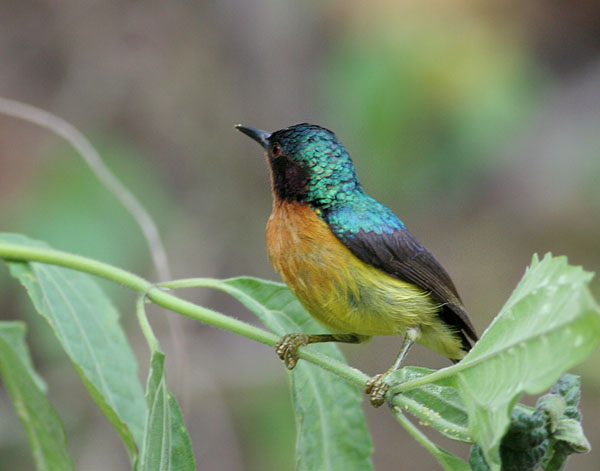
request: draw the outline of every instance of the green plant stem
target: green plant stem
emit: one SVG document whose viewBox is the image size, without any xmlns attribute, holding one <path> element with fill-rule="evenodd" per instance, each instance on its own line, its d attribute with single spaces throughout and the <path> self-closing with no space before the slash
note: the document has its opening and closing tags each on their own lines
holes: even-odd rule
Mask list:
<svg viewBox="0 0 600 471">
<path fill-rule="evenodd" d="M 399 384 L 393 386 L 389 391 L 395 394 L 399 394 L 406 391 L 423 385 L 430 384 L 453 375 L 469 366 L 470 365 L 465 366 L 458 363 L 449 367 L 443 368 L 425 376 Z"/>
<path fill-rule="evenodd" d="M 25 246 L 0 242 L 0 258 L 17 261 L 29 261 L 61 266 L 91 274 L 120 284 L 137 292 L 147 294 L 147 298 L 156 304 L 172 311 L 273 347 L 280 340 L 277 335 L 210 309 L 202 307 L 172 295 L 141 277 L 127 271 L 102 262 L 85 257 L 51 249 Z M 307 348 L 300 348 L 298 352 L 299 358 L 306 360 L 344 378 L 359 387 L 364 387 L 369 377 L 358 370 Z"/>
<path fill-rule="evenodd" d="M 395 416 L 398 421 L 413 437 L 418 442 L 433 455 L 437 456 L 439 452 L 439 448 L 404 415 L 399 407 L 393 407 L 392 410 Z"/>
<path fill-rule="evenodd" d="M 136 305 L 136 311 L 138 322 L 146 340 L 148 345 L 151 352 L 161 351 L 159 343 L 147 318 L 145 311 L 144 305 L 146 301 L 146 294 L 141 294 L 138 298 Z"/>
<path fill-rule="evenodd" d="M 397 394 L 419 386 L 422 386 L 450 376 L 464 368 L 464 365 L 457 364 L 437 371 L 421 378 L 402 383 L 393 387 L 392 392 Z M 158 284 L 158 286 L 169 289 L 178 289 L 187 288 L 206 287 L 224 291 L 223 281 L 209 278 L 189 278 L 187 279 L 174 280 Z M 459 439 L 466 440 L 467 434 L 466 429 Z M 406 404 L 411 403 L 407 400 Z M 403 401 L 402 405 L 406 405 Z"/>
<path fill-rule="evenodd" d="M 447 436 L 450 435 L 452 439 L 466 443 L 474 443 L 467 428 L 461 427 L 454 423 L 448 421 L 436 414 L 435 410 L 429 409 L 424 407 L 416 401 L 408 396 L 403 394 L 394 394 L 393 398 L 390 402 L 392 409 L 410 413 L 412 416 L 416 417 L 423 426 L 431 426 Z"/>
<path fill-rule="evenodd" d="M 343 363 L 320 354 L 315 354 L 317 355 L 308 360 L 346 379 L 352 383 L 360 387 L 364 387 L 365 383 L 369 378 L 362 372 Z M 156 286 L 169 289 L 195 288 L 200 287 L 216 289 L 231 294 L 235 289 L 225 283 L 221 280 L 209 278 L 188 278 L 161 283 Z M 299 358 L 309 359 L 315 352 L 309 349 L 301 348 L 299 352 L 304 351 L 304 355 L 310 355 L 306 358 L 300 353 Z M 328 359 L 327 363 L 320 362 L 323 357 Z"/>
<path fill-rule="evenodd" d="M 402 412 L 400 408 L 396 407 L 392 407 L 392 411 L 398 421 L 413 437 L 419 443 L 436 458 L 444 470 L 463 471 L 471 470 L 471 467 L 465 462 L 441 448 L 434 443 L 409 420 Z"/>
<path fill-rule="evenodd" d="M 391 390 L 392 394 L 398 395 L 400 393 L 423 385 L 432 383 L 441 379 L 451 376 L 457 372 L 468 367 L 459 363 L 439 370 L 424 377 L 402 383 L 394 386 Z M 205 287 L 227 291 L 230 289 L 225 289 L 223 282 L 220 280 L 208 278 L 189 278 L 187 279 L 174 280 L 158 284 L 158 286 L 169 289 L 176 289 L 200 287 Z M 457 439 L 465 440 L 467 434 L 465 429 L 462 437 Z M 403 401 L 402 405 L 406 405 Z"/>
</svg>

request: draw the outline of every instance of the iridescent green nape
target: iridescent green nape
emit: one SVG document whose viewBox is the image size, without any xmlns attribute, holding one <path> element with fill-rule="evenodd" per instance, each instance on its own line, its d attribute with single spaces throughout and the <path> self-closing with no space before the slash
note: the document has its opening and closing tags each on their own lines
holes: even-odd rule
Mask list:
<svg viewBox="0 0 600 471">
<path fill-rule="evenodd" d="M 307 202 L 320 210 L 320 216 L 327 221 L 333 232 L 338 235 L 355 233 L 359 230 L 390 233 L 404 227 L 403 223 L 386 207 L 369 196 L 365 194 L 359 182 L 349 154 L 333 132 L 319 126 L 308 124 L 300 124 L 274 132 L 269 140 L 279 143 L 288 157 L 307 170 L 309 176 Z"/>
<path fill-rule="evenodd" d="M 345 148 L 331 131 L 318 126 L 306 124 L 299 124 L 276 132 L 271 135 L 271 140 L 279 142 L 287 156 L 302 166 L 309 173 L 308 192 L 308 202 L 324 209 L 347 200 L 348 196 L 355 191 L 362 191 L 351 160 Z"/>
</svg>

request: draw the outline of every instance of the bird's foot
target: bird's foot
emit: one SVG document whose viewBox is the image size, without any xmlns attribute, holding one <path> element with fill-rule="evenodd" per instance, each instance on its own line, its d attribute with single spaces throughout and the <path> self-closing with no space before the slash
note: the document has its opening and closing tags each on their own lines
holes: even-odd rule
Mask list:
<svg viewBox="0 0 600 471">
<path fill-rule="evenodd" d="M 308 345 L 309 341 L 309 337 L 307 334 L 297 333 L 294 333 L 283 336 L 275 346 L 276 352 L 279 357 L 285 364 L 288 369 L 293 369 L 296 365 L 298 360 L 297 355 L 297 350 L 299 347 Z"/>
<path fill-rule="evenodd" d="M 384 402 L 384 397 L 386 393 L 389 388 L 389 385 L 382 381 L 385 376 L 386 376 L 387 372 L 386 373 L 378 374 L 373 377 L 367 381 L 366 386 L 365 392 L 370 396 L 370 402 L 373 407 L 377 408 L 381 406 Z"/>
</svg>

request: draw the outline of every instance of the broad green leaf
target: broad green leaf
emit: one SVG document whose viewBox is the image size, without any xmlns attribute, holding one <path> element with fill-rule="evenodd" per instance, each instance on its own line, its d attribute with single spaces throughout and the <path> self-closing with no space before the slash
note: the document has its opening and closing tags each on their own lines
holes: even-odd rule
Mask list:
<svg viewBox="0 0 600 471">
<path fill-rule="evenodd" d="M 292 395 L 297 424 L 296 471 L 326 470 L 333 471 L 365 471 L 373 469 L 370 457 L 373 447 L 361 406 L 362 395 L 356 388 L 316 366 L 300 361 L 294 370 L 290 372 Z M 229 293 L 257 315 L 268 328 L 278 335 L 295 332 L 318 333 L 324 330 L 307 313 L 287 288 L 283 284 L 251 278 L 237 278 L 215 283 L 213 287 Z M 314 345 L 310 347 L 340 361 L 344 361 L 341 352 L 333 343 Z"/>
<path fill-rule="evenodd" d="M 468 355 L 458 364 L 451 368 L 456 372 L 452 379 L 467 408 L 469 417 L 469 429 L 474 439 L 479 444 L 492 471 L 500 469 L 499 444 L 510 422 L 510 412 L 522 393 L 538 394 L 549 388 L 564 372 L 587 357 L 600 339 L 600 312 L 589 291 L 588 284 L 593 275 L 579 267 L 569 266 L 565 257 L 553 257 L 547 254 L 541 262 L 536 255 L 524 276 L 501 311 Z"/>
<path fill-rule="evenodd" d="M 138 471 L 192 471 L 196 470 L 190 439 L 184 424 L 180 409 L 175 399 L 168 389 L 164 373 L 164 362 L 165 356 L 160 350 L 153 350 L 152 355 L 146 395 L 148 410 L 144 442 L 138 465 Z"/>
<path fill-rule="evenodd" d="M 118 432 L 123 440 L 132 460 L 136 459 L 137 449 L 141 449 L 146 412 L 143 390 L 137 376 L 137 363 L 119 323 L 119 315 L 109 300 L 90 276 L 69 269 L 37 263 L 8 262 L 11 272 L 25 287 L 36 309 L 46 320 L 74 365 L 90 395 Z M 12 243 L 41 247 L 48 247 L 44 243 L 14 234 L 0 234 L 0 240 Z"/>
<path fill-rule="evenodd" d="M 43 390 L 40 386 L 40 380 L 34 372 L 24 338 L 26 329 L 24 324 L 20 322 L 0 322 L 0 371 L 4 383 L 27 433 L 35 462 L 38 471 L 69 471 L 74 469 L 72 460 L 68 452 L 65 435 L 62 424 L 57 414 L 48 401 Z"/>
<path fill-rule="evenodd" d="M 430 426 L 449 438 L 465 442 L 471 442 L 468 430 L 468 418 L 466 410 L 458 392 L 454 387 L 439 383 L 433 384 L 429 383 L 406 391 L 401 394 L 394 396 L 394 404 L 404 412 L 407 412 L 419 419 L 420 423 L 425 426 Z M 407 366 L 392 373 L 390 379 L 390 383 L 402 383 L 423 377 L 434 372 L 434 370 L 423 368 Z"/>
</svg>

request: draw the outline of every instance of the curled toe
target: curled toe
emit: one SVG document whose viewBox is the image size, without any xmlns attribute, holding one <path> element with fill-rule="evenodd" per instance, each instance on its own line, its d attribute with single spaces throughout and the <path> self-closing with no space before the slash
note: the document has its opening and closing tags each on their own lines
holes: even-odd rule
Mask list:
<svg viewBox="0 0 600 471">
<path fill-rule="evenodd" d="M 298 360 L 297 355 L 297 350 L 300 346 L 304 346 L 308 344 L 308 336 L 305 334 L 288 334 L 281 338 L 281 339 L 275 346 L 276 353 L 290 371 L 296 366 Z"/>
<path fill-rule="evenodd" d="M 384 402 L 384 398 L 387 391 L 389 389 L 389 385 L 382 381 L 385 374 L 379 374 L 369 380 L 366 384 L 365 392 L 369 395 L 369 399 L 372 406 L 376 408 L 380 407 Z"/>
</svg>

